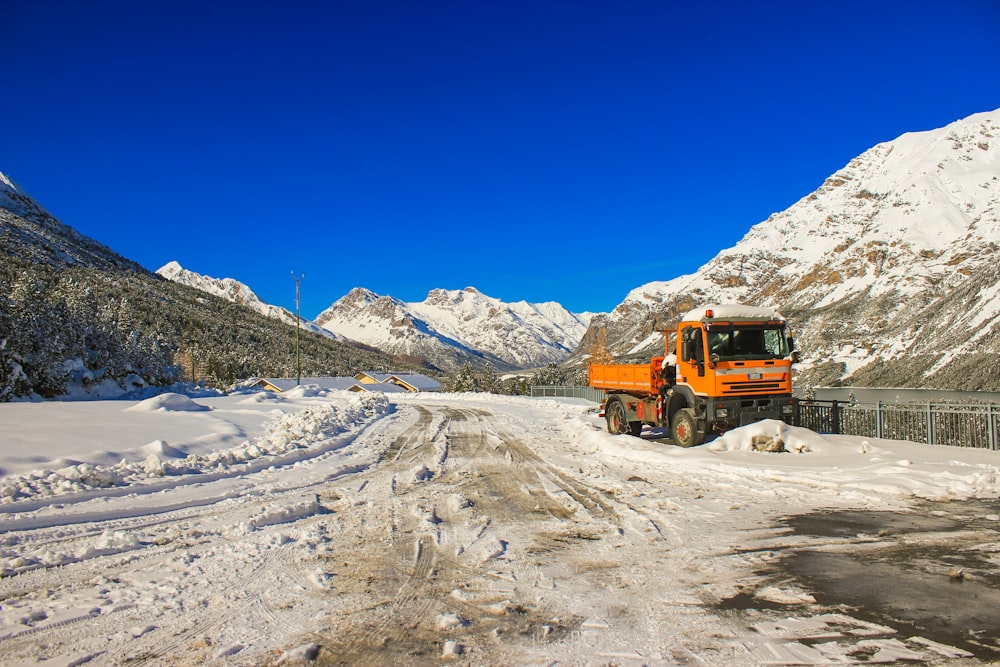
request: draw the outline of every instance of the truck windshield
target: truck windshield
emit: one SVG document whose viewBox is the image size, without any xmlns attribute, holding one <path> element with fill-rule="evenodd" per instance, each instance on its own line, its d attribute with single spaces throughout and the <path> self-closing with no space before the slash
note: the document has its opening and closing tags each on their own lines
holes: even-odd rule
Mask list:
<svg viewBox="0 0 1000 667">
<path fill-rule="evenodd" d="M 718 355 L 719 361 L 735 360 L 774 359 L 787 357 L 790 353 L 784 327 L 772 325 L 712 325 L 708 333 L 709 355 Z"/>
</svg>

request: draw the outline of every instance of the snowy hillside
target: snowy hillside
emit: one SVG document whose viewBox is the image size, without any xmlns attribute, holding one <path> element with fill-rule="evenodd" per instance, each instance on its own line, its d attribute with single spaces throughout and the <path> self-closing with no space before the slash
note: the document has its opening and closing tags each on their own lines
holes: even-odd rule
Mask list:
<svg viewBox="0 0 1000 667">
<path fill-rule="evenodd" d="M 158 275 L 168 280 L 189 286 L 220 297 L 237 304 L 246 306 L 268 317 L 280 320 L 294 326 L 296 322 L 296 316 L 286 309 L 268 304 L 260 300 L 254 291 L 243 283 L 231 278 L 212 278 L 184 269 L 177 261 L 171 261 L 156 271 Z M 334 338 L 339 338 L 334 334 L 302 318 L 301 326 L 305 329 Z"/>
<path fill-rule="evenodd" d="M 468 360 L 478 365 L 489 362 L 500 368 L 530 368 L 563 361 L 576 346 L 587 328 L 591 314 L 572 314 L 557 303 L 530 304 L 526 302 L 506 303 L 469 287 L 463 290 L 432 289 L 423 302 L 405 303 L 392 297 L 377 295 L 363 288 L 354 289 L 318 316 L 316 323 L 347 338 L 376 347 L 387 353 L 422 357 L 443 368 L 455 368 Z"/>
<path fill-rule="evenodd" d="M 638 287 L 610 315 L 596 317 L 576 356 L 581 359 L 603 326 L 614 355 L 643 354 L 662 349 L 662 337 L 656 333 L 688 308 L 707 301 L 738 302 L 778 307 L 791 319 L 804 356 L 799 371 L 809 384 L 844 383 L 996 390 L 1000 384 L 996 362 L 1000 349 L 996 333 L 1000 323 L 1000 278 L 997 261 L 1000 238 L 1000 112 L 977 114 L 938 130 L 906 134 L 864 152 L 791 207 L 754 226 L 736 246 L 721 252 L 694 274 Z"/>
<path fill-rule="evenodd" d="M 141 266 L 119 255 L 106 246 L 81 234 L 71 227 L 57 220 L 9 177 L 0 172 L 0 238 L 3 242 L 3 252 L 30 262 L 58 267 L 65 266 L 79 266 L 133 273 L 149 274 Z"/>
</svg>

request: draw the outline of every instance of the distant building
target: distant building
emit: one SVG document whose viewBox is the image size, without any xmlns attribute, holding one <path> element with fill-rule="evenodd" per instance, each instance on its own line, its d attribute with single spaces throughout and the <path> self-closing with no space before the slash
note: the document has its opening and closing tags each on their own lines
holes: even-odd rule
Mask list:
<svg viewBox="0 0 1000 667">
<path fill-rule="evenodd" d="M 323 389 L 362 392 L 401 393 L 405 392 L 440 391 L 441 384 L 429 377 L 421 374 L 394 373 L 377 373 L 363 372 L 354 377 L 303 377 L 300 382 L 293 378 L 260 378 L 250 386 L 278 393 L 286 391 L 300 385 L 315 385 Z"/>
</svg>

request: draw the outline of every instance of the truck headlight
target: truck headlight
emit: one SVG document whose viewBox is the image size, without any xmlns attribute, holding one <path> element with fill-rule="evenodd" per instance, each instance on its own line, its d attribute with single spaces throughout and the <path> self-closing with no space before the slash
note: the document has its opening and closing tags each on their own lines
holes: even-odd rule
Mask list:
<svg viewBox="0 0 1000 667">
<path fill-rule="evenodd" d="M 782 406 L 781 410 L 783 414 L 788 415 L 792 414 L 794 411 L 794 407 L 792 403 L 787 403 Z"/>
<path fill-rule="evenodd" d="M 715 414 L 717 418 L 728 418 L 728 409 L 724 408 L 716 408 Z"/>
</svg>

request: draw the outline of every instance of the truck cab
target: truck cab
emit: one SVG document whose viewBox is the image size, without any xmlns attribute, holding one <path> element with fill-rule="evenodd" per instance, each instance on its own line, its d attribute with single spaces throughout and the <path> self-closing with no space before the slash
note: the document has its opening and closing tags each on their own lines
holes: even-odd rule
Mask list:
<svg viewBox="0 0 1000 667">
<path fill-rule="evenodd" d="M 790 419 L 794 410 L 791 379 L 794 343 L 788 334 L 785 319 L 773 309 L 730 305 L 717 305 L 698 308 L 686 314 L 678 327 L 676 339 L 676 380 L 671 392 L 671 403 L 682 404 L 694 412 L 696 436 L 702 441 L 707 432 L 721 432 L 764 419 Z"/>
</svg>

